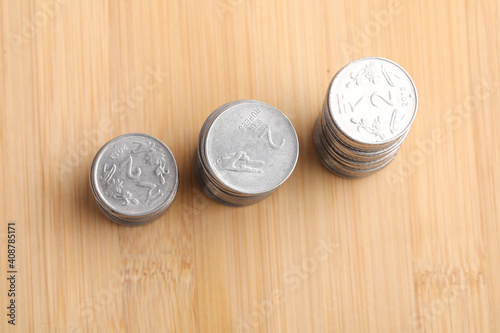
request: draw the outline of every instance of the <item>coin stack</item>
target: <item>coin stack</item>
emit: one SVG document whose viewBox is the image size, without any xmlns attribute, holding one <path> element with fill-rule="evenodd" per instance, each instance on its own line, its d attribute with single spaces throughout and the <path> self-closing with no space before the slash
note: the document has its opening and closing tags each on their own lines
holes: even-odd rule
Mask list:
<svg viewBox="0 0 500 333">
<path fill-rule="evenodd" d="M 357 178 L 369 175 L 386 166 L 394 159 L 408 133 L 417 113 L 417 91 L 411 78 L 404 69 L 392 61 L 381 58 L 362 58 L 351 63 L 339 71 L 333 79 L 328 89 L 322 112 L 315 123 L 313 138 L 315 148 L 323 163 L 329 170 L 341 176 Z"/>
<path fill-rule="evenodd" d="M 242 100 L 229 103 L 220 107 L 209 116 L 201 129 L 195 161 L 195 170 L 199 181 L 207 195 L 218 202 L 233 206 L 243 206 L 255 203 L 269 195 L 285 182 L 292 173 L 297 162 L 299 151 L 299 145 L 296 131 L 287 117 L 277 109 L 262 102 L 251 100 Z"/>
<path fill-rule="evenodd" d="M 142 225 L 159 217 L 172 203 L 176 195 L 179 182 L 177 164 L 170 150 L 163 142 L 149 135 L 137 133 L 133 133 L 120 136 L 105 144 L 96 155 L 91 166 L 90 177 L 90 185 L 99 207 L 108 218 L 120 224 L 135 226 Z"/>
</svg>

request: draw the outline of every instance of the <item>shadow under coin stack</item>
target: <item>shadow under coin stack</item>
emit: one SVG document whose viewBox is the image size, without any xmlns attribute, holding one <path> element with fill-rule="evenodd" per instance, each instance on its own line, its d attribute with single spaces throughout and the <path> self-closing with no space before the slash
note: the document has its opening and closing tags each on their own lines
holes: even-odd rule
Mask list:
<svg viewBox="0 0 500 333">
<path fill-rule="evenodd" d="M 207 195 L 218 202 L 233 206 L 242 206 L 252 204 L 268 196 L 280 186 L 292 173 L 297 162 L 299 151 L 299 143 L 294 127 L 286 116 L 276 108 L 262 102 L 250 100 L 242 100 L 229 103 L 220 107 L 209 116 L 201 129 L 195 161 L 195 170 L 199 181 Z"/>
<path fill-rule="evenodd" d="M 136 133 L 121 135 L 103 146 L 96 155 L 91 167 L 90 180 L 92 191 L 100 208 L 108 218 L 120 224 L 135 226 L 142 225 L 159 217 L 172 203 L 176 195 L 179 183 L 177 164 L 170 150 L 163 142 L 149 135 Z"/>
<path fill-rule="evenodd" d="M 363 58 L 349 64 L 338 72 L 329 86 L 322 111 L 315 124 L 313 138 L 315 148 L 323 163 L 329 170 L 341 176 L 348 177 L 361 177 L 366 176 L 388 165 L 395 157 L 401 145 L 408 133 L 417 112 L 417 92 L 411 77 L 400 66 L 389 60 L 381 58 Z"/>
</svg>

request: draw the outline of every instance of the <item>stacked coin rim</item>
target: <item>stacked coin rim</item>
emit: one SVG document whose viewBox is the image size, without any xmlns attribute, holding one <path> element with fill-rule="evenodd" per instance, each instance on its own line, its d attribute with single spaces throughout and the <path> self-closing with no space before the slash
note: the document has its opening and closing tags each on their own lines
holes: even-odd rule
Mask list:
<svg viewBox="0 0 500 333">
<path fill-rule="evenodd" d="M 393 161 L 399 151 L 401 145 L 407 136 L 415 119 L 418 108 L 418 95 L 413 81 L 408 73 L 399 65 L 387 59 L 376 57 L 370 57 L 366 58 L 362 58 L 350 63 L 339 71 L 334 77 L 328 87 L 322 110 L 316 121 L 313 132 L 313 142 L 316 150 L 321 160 L 325 167 L 337 175 L 349 178 L 357 178 L 367 176 L 383 168 Z M 343 69 L 356 62 L 374 59 L 386 61 L 393 64 L 402 70 L 409 79 L 415 91 L 415 111 L 412 116 L 411 120 L 405 129 L 399 134 L 396 137 L 373 144 L 369 144 L 361 142 L 351 137 L 340 129 L 333 117 L 330 107 L 331 90 L 333 89 L 335 79 Z"/>
<path fill-rule="evenodd" d="M 157 138 L 147 134 L 141 133 L 127 133 L 117 137 L 104 144 L 96 154 L 90 168 L 90 184 L 92 192 L 101 211 L 110 219 L 119 224 L 130 226 L 138 226 L 146 224 L 155 220 L 165 213 L 172 203 L 177 195 L 179 184 L 179 180 L 177 163 L 173 154 L 166 144 Z M 170 154 L 174 162 L 175 170 L 175 180 L 173 190 L 163 204 L 151 211 L 144 214 L 129 214 L 125 215 L 120 213 L 107 204 L 103 198 L 102 193 L 99 191 L 94 179 L 94 175 L 100 158 L 103 154 L 108 146 L 121 139 L 130 136 L 139 136 L 148 138 L 161 143 L 163 149 L 165 149 L 168 154 Z"/>
<path fill-rule="evenodd" d="M 197 179 L 207 196 L 220 203 L 231 206 L 238 207 L 250 205 L 258 202 L 270 195 L 275 191 L 290 177 L 294 170 L 298 160 L 298 156 L 299 144 L 295 129 L 288 117 L 275 107 L 259 101 L 246 99 L 230 102 L 221 106 L 210 114 L 201 128 L 195 157 L 194 166 Z M 246 103 L 251 103 L 257 105 L 264 105 L 272 108 L 281 113 L 286 119 L 294 130 L 297 148 L 297 155 L 293 163 L 290 173 L 276 185 L 265 192 L 254 192 L 250 191 L 243 193 L 233 188 L 229 185 L 222 182 L 216 174 L 209 162 L 206 152 L 207 137 L 210 130 L 216 119 L 226 111 L 238 105 Z"/>
</svg>

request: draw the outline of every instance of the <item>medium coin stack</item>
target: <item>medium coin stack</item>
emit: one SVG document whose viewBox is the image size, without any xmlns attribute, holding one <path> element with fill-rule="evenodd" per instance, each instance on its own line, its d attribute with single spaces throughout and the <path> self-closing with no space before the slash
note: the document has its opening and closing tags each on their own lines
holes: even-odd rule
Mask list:
<svg viewBox="0 0 500 333">
<path fill-rule="evenodd" d="M 108 218 L 120 224 L 135 226 L 142 225 L 159 217 L 172 203 L 176 195 L 179 182 L 177 164 L 170 150 L 163 142 L 149 135 L 137 133 L 133 133 L 120 136 L 105 144 L 96 155 L 91 166 L 90 177 L 90 185 L 99 207 Z"/>
<path fill-rule="evenodd" d="M 362 58 L 351 63 L 339 71 L 333 79 L 328 89 L 322 112 L 315 123 L 313 138 L 315 148 L 323 163 L 329 170 L 341 176 L 348 177 L 361 177 L 366 176 L 388 165 L 395 157 L 401 145 L 408 133 L 417 113 L 417 91 L 411 78 L 404 69 L 392 61 L 381 58 Z"/>
<path fill-rule="evenodd" d="M 199 181 L 207 195 L 218 202 L 233 206 L 243 206 L 255 203 L 269 195 L 285 182 L 292 173 L 297 162 L 299 151 L 299 143 L 295 129 L 287 117 L 277 109 L 262 102 L 251 100 L 242 100 L 229 103 L 220 107 L 209 116 L 201 129 L 195 161 L 195 170 Z"/>
</svg>

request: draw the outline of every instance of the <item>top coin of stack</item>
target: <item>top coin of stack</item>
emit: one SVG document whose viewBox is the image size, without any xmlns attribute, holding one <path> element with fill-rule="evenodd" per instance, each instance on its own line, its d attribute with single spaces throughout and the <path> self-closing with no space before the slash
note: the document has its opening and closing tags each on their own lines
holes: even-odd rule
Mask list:
<svg viewBox="0 0 500 333">
<path fill-rule="evenodd" d="M 322 111 L 315 125 L 313 138 L 315 147 L 324 165 L 333 172 L 339 175 L 347 177 L 359 177 L 366 176 L 386 166 L 394 159 L 414 120 L 417 112 L 417 91 L 411 78 L 404 69 L 392 61 L 381 58 L 362 58 L 351 63 L 339 71 L 333 79 L 328 89 Z"/>
<path fill-rule="evenodd" d="M 299 143 L 294 127 L 286 116 L 276 108 L 262 102 L 251 100 L 242 100 L 222 105 L 209 116 L 201 129 L 195 163 L 195 168 L 198 179 L 208 196 L 224 204 L 235 206 L 243 206 L 257 202 L 273 192 L 291 175 L 297 162 L 299 151 Z"/>
<path fill-rule="evenodd" d="M 118 223 L 133 226 L 142 225 L 159 217 L 172 203 L 176 195 L 179 183 L 177 165 L 175 160 L 169 148 L 161 141 L 149 135 L 137 133 L 130 133 L 118 137 L 105 144 L 96 155 L 92 164 L 90 174 L 90 180 L 91 188 L 99 207 L 107 217 Z"/>
</svg>

